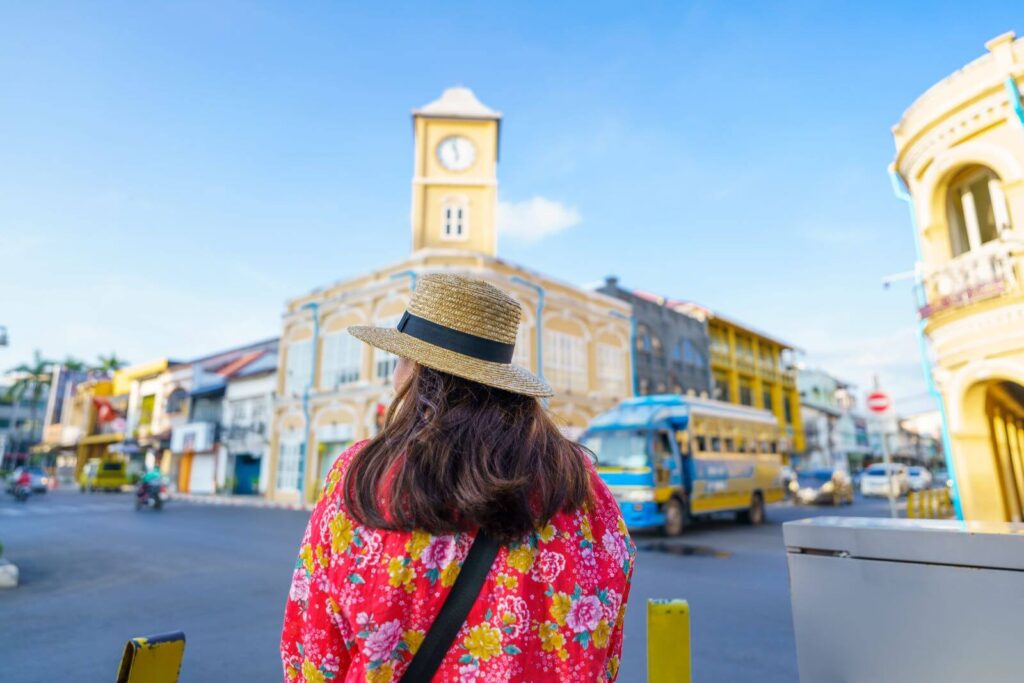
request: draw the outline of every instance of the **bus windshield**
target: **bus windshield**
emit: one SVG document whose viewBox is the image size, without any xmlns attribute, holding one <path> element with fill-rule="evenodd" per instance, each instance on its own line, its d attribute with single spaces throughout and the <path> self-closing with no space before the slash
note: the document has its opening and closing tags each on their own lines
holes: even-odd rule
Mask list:
<svg viewBox="0 0 1024 683">
<path fill-rule="evenodd" d="M 649 432 L 637 430 L 618 430 L 614 431 L 597 431 L 585 435 L 581 443 L 596 455 L 598 467 L 618 467 L 629 468 L 644 467 L 649 465 L 649 458 L 647 454 L 647 445 Z"/>
</svg>

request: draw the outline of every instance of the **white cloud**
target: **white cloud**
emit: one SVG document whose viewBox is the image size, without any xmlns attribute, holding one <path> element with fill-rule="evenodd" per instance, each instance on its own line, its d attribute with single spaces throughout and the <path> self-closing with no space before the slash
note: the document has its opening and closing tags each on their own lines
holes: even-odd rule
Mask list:
<svg viewBox="0 0 1024 683">
<path fill-rule="evenodd" d="M 497 212 L 497 224 L 500 235 L 524 243 L 534 243 L 552 235 L 559 233 L 580 223 L 582 219 L 578 209 L 541 196 L 535 196 L 529 199 L 518 202 L 499 201 Z"/>
</svg>

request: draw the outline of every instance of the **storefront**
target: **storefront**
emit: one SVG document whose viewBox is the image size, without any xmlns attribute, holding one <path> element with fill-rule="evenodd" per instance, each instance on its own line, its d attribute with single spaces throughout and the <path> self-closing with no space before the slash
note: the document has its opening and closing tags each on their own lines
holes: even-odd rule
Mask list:
<svg viewBox="0 0 1024 683">
<path fill-rule="evenodd" d="M 216 425 L 210 422 L 194 422 L 174 427 L 171 438 L 171 471 L 167 473 L 172 484 L 180 492 L 211 494 L 215 492 L 218 466 L 224 467 L 224 463 L 218 463 L 219 450 L 215 441 Z"/>
</svg>

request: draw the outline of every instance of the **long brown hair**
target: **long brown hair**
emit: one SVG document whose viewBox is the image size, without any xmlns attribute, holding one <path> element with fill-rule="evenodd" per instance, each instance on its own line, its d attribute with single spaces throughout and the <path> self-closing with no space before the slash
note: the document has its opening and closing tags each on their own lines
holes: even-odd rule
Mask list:
<svg viewBox="0 0 1024 683">
<path fill-rule="evenodd" d="M 581 448 L 562 435 L 535 398 L 508 392 L 418 365 L 389 407 L 381 433 L 362 448 L 348 467 L 344 484 L 344 501 L 351 515 L 364 526 L 401 530 L 421 529 L 436 535 L 479 527 L 500 541 L 509 542 L 543 525 L 558 512 L 580 509 L 591 497 L 588 471 Z"/>
</svg>

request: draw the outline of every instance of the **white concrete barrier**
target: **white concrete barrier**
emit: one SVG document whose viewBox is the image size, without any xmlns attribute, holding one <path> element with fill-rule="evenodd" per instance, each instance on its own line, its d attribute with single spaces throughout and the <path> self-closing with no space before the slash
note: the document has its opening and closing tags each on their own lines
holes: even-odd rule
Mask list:
<svg viewBox="0 0 1024 683">
<path fill-rule="evenodd" d="M 18 583 L 19 573 L 17 566 L 5 560 L 0 559 L 0 589 L 17 587 Z"/>
</svg>

